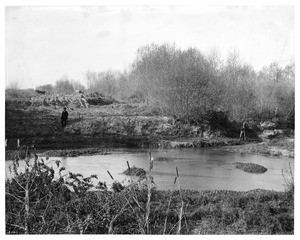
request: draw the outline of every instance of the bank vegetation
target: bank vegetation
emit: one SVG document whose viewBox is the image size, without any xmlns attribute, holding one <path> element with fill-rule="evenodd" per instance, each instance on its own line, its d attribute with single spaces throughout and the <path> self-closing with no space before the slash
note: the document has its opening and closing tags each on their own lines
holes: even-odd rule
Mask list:
<svg viewBox="0 0 300 240">
<path fill-rule="evenodd" d="M 16 159 L 10 169 L 13 174 L 12 178 L 6 180 L 5 187 L 5 202 L 6 234 L 294 234 L 294 182 L 292 170 L 282 173 L 286 183 L 286 191 L 280 192 L 261 190 L 254 190 L 243 192 L 217 190 L 196 191 L 180 189 L 180 169 L 174 169 L 174 190 L 170 191 L 157 190 L 151 172 L 153 162 L 149 161 L 149 169 L 141 176 L 129 173 L 136 169 L 128 164 L 127 171 L 131 177 L 127 183 L 115 181 L 110 187 L 101 181 L 101 176 L 92 175 L 89 177 L 68 171 L 59 161 L 39 158 L 35 155 L 35 159 L 25 158 L 25 169 L 20 171 L 19 163 Z M 113 180 L 112 175 L 107 172 Z"/>
</svg>

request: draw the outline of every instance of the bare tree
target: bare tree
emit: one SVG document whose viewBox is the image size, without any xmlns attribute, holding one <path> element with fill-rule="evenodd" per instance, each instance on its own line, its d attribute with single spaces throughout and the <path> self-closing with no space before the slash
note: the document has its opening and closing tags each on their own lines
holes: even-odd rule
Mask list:
<svg viewBox="0 0 300 240">
<path fill-rule="evenodd" d="M 19 88 L 19 82 L 16 80 L 12 81 L 11 81 L 8 86 L 7 89 L 18 90 Z"/>
<path fill-rule="evenodd" d="M 74 89 L 72 85 L 71 80 L 69 80 L 69 79 L 66 75 L 64 76 L 60 79 L 56 81 L 55 88 L 55 92 L 61 94 L 70 94 L 74 93 Z"/>
<path fill-rule="evenodd" d="M 216 71 L 212 69 L 213 67 L 205 56 L 201 52 L 194 48 L 190 48 L 183 51 L 179 49 L 173 44 L 165 44 L 161 45 L 153 44 L 142 47 L 138 50 L 137 57 L 133 66 L 133 73 L 139 81 L 139 86 L 144 95 L 148 100 L 151 105 L 159 106 L 167 113 L 189 120 L 194 113 L 195 110 L 204 112 L 208 109 L 214 106 L 217 101 L 217 97 L 214 93 L 214 89 L 216 82 Z"/>
<path fill-rule="evenodd" d="M 53 85 L 51 84 L 45 84 L 47 85 L 42 85 L 37 87 L 36 89 L 40 90 L 45 91 L 50 94 L 54 93 L 54 89 L 55 90 Z"/>
</svg>

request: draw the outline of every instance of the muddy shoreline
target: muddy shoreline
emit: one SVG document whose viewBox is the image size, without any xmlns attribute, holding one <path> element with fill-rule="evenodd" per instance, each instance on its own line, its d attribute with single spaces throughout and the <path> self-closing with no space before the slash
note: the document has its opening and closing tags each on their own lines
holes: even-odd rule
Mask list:
<svg viewBox="0 0 300 240">
<path fill-rule="evenodd" d="M 242 154 L 261 155 L 265 156 L 282 157 L 287 157 L 294 158 L 294 138 L 287 138 L 287 139 L 283 141 L 285 142 L 280 144 L 276 144 L 273 142 L 251 143 L 240 146 L 229 146 L 228 145 L 227 150 L 233 152 L 238 152 Z"/>
<path fill-rule="evenodd" d="M 257 142 L 258 140 L 239 141 L 238 139 L 228 138 L 212 138 L 208 139 L 198 138 L 174 138 L 160 139 L 152 137 L 128 136 L 120 136 L 116 135 L 104 136 L 85 136 L 74 135 L 70 136 L 60 136 L 44 137 L 38 141 L 35 139 L 34 143 L 35 149 L 31 148 L 33 141 L 30 137 L 23 140 L 21 144 L 29 147 L 30 154 L 38 153 L 43 156 L 55 157 L 59 157 L 63 156 L 68 157 L 75 157 L 85 155 L 103 155 L 110 154 L 110 148 L 129 148 L 152 149 L 154 148 L 169 149 L 202 148 L 224 146 L 230 146 L 232 147 Z M 5 160 L 12 160 L 17 156 L 18 150 L 12 146 L 6 149 Z M 10 139 L 11 143 L 13 141 L 17 142 L 17 139 Z"/>
</svg>

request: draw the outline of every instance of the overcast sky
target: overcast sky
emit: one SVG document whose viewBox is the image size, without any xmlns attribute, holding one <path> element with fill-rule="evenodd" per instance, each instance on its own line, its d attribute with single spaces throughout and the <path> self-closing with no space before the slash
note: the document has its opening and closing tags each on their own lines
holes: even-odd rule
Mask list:
<svg viewBox="0 0 300 240">
<path fill-rule="evenodd" d="M 201 51 L 205 52 L 212 48 L 218 49 L 225 58 L 228 51 L 235 49 L 238 50 L 242 59 L 253 66 L 257 70 L 275 61 L 284 66 L 294 60 L 294 8 L 281 6 L 267 7 L 251 7 L 183 6 L 132 7 L 126 6 L 110 7 L 6 7 L 6 30 L 5 39 L 6 61 L 6 87 L 13 81 L 18 81 L 21 88 L 30 88 L 49 83 L 53 84 L 66 73 L 71 78 L 85 83 L 85 72 L 89 70 L 96 71 L 128 69 L 129 65 L 133 62 L 138 47 L 153 42 L 157 43 L 174 42 L 179 48 L 196 47 Z"/>
</svg>

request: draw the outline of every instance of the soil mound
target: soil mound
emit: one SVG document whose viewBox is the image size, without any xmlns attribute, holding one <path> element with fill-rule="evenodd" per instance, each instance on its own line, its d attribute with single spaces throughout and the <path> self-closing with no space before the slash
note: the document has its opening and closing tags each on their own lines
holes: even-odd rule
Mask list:
<svg viewBox="0 0 300 240">
<path fill-rule="evenodd" d="M 31 92 L 33 93 L 28 94 L 24 97 L 18 93 L 18 95 L 8 92 L 6 95 L 6 107 L 26 109 L 28 108 L 43 107 L 61 107 L 66 106 L 74 108 L 89 108 L 89 105 L 109 105 L 115 103 L 119 103 L 113 97 L 105 96 L 101 93 L 95 92 L 85 95 L 83 93 L 63 94 L 40 94 L 36 92 Z"/>
<path fill-rule="evenodd" d="M 93 105 L 109 105 L 115 103 L 119 103 L 115 99 L 111 97 L 105 96 L 102 94 L 98 92 L 94 92 L 86 96 L 86 101 L 87 99 L 88 104 Z"/>
<path fill-rule="evenodd" d="M 233 164 L 236 168 L 241 169 L 246 172 L 251 173 L 263 173 L 267 171 L 267 170 L 268 169 L 263 166 L 258 164 L 250 163 L 246 163 L 237 162 L 233 163 Z"/>
<path fill-rule="evenodd" d="M 132 176 L 145 177 L 146 175 L 146 171 L 144 169 L 133 166 L 134 167 L 132 167 L 129 169 L 127 169 L 123 172 L 125 175 Z"/>
</svg>

